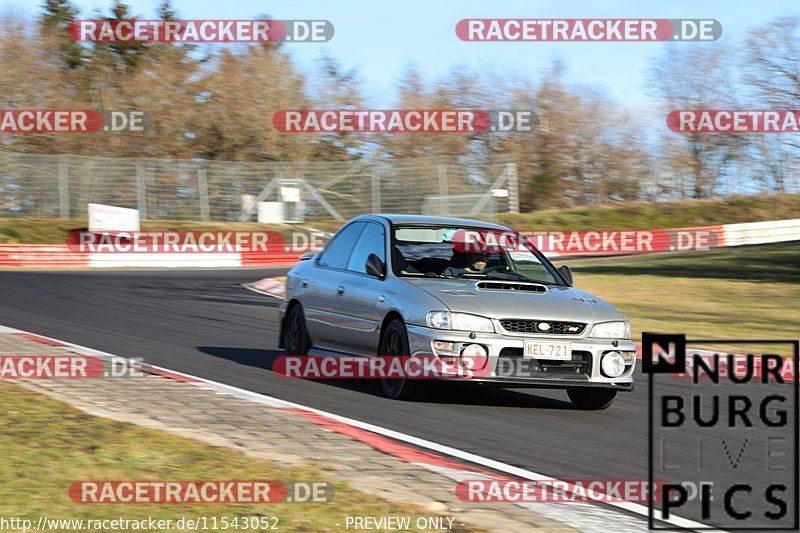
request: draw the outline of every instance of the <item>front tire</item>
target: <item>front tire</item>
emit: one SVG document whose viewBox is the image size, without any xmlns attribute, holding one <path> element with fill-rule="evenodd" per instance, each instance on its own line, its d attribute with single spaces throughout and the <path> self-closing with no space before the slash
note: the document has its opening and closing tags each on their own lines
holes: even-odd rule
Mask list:
<svg viewBox="0 0 800 533">
<path fill-rule="evenodd" d="M 302 356 L 308 355 L 308 353 L 311 348 L 311 340 L 307 328 L 303 312 L 300 304 L 294 304 L 289 310 L 285 319 L 283 344 L 286 355 L 291 356 L 297 355 Z"/>
<path fill-rule="evenodd" d="M 387 327 L 381 337 L 379 349 L 379 356 L 383 357 L 388 356 L 392 357 L 409 356 L 410 349 L 406 327 L 401 320 L 395 318 Z M 404 400 L 420 400 L 427 394 L 427 383 L 417 380 L 411 380 L 403 378 L 381 378 L 381 386 L 385 396 L 393 399 Z"/>
<path fill-rule="evenodd" d="M 600 388 L 574 388 L 566 390 L 568 395 L 575 408 L 583 410 L 603 410 L 609 408 L 617 394 L 617 390 Z"/>
</svg>

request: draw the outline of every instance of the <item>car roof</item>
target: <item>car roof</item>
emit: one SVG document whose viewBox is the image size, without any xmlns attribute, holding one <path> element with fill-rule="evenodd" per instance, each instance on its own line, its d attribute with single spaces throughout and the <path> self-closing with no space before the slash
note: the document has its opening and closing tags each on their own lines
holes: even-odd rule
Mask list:
<svg viewBox="0 0 800 533">
<path fill-rule="evenodd" d="M 372 215 L 363 215 L 353 220 L 363 220 L 381 218 L 388 221 L 393 225 L 424 225 L 428 224 L 435 225 L 442 225 L 468 227 L 474 227 L 503 230 L 508 229 L 504 226 L 498 224 L 470 219 L 447 217 L 419 215 L 401 214 L 374 214 Z"/>
</svg>

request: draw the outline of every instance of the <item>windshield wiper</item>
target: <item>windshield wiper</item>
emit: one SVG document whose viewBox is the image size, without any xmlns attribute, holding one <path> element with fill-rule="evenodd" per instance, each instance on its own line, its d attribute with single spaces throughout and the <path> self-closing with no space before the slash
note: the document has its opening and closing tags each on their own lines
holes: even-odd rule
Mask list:
<svg viewBox="0 0 800 533">
<path fill-rule="evenodd" d="M 486 278 L 502 279 L 513 279 L 523 281 L 530 281 L 527 277 L 515 272 L 507 272 L 493 271 L 486 274 L 485 275 Z"/>
<path fill-rule="evenodd" d="M 511 271 L 502 272 L 500 271 L 492 271 L 485 274 L 470 274 L 473 276 L 479 276 L 488 279 L 510 280 L 534 283 L 545 285 L 556 285 L 552 282 L 534 279 L 529 278 L 519 273 Z"/>
</svg>

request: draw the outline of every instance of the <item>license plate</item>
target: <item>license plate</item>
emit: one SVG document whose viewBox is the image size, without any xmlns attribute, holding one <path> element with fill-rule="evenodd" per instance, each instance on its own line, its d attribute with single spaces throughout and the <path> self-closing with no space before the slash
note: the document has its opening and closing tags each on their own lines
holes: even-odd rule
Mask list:
<svg viewBox="0 0 800 533">
<path fill-rule="evenodd" d="M 546 360 L 559 360 L 566 361 L 571 360 L 571 342 L 550 342 L 534 340 L 524 340 L 523 357 Z"/>
</svg>

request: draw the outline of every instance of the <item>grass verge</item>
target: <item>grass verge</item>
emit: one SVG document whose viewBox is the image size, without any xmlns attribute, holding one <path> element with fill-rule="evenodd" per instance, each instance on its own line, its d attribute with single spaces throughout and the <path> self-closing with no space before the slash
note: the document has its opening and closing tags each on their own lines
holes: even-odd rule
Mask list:
<svg viewBox="0 0 800 533">
<path fill-rule="evenodd" d="M 616 306 L 631 319 L 635 337 L 640 338 L 642 331 L 686 333 L 691 338 L 756 338 L 797 339 L 800 320 L 800 246 L 796 243 L 753 247 L 744 247 L 704 252 L 580 260 L 571 262 L 574 267 L 576 286 L 597 295 Z"/>
<path fill-rule="evenodd" d="M 798 218 L 800 210 L 800 194 L 781 194 L 773 195 L 734 196 L 703 200 L 687 200 L 664 202 L 627 202 L 618 205 L 596 206 L 587 206 L 558 210 L 545 210 L 532 213 L 514 214 L 502 214 L 498 217 L 502 223 L 519 230 L 541 229 L 545 230 L 612 229 L 663 229 Z"/>
<path fill-rule="evenodd" d="M 416 507 L 393 504 L 337 483 L 333 502 L 312 504 L 290 503 L 262 505 L 90 505 L 73 503 L 66 492 L 70 484 L 79 480 L 238 480 L 323 481 L 321 473 L 309 468 L 285 468 L 221 447 L 217 447 L 154 430 L 91 416 L 66 404 L 27 390 L 18 385 L 0 381 L 0 457 L 0 516 L 30 518 L 36 523 L 39 516 L 61 519 L 89 519 L 140 518 L 173 519 L 203 516 L 251 517 L 256 516 L 279 517 L 279 531 L 321 531 L 337 529 L 334 524 L 343 522 L 345 515 L 372 516 L 420 515 L 425 513 Z M 72 529 L 52 529 L 49 531 L 72 531 Z M 251 529 L 235 529 L 239 531 L 256 531 Z"/>
</svg>

